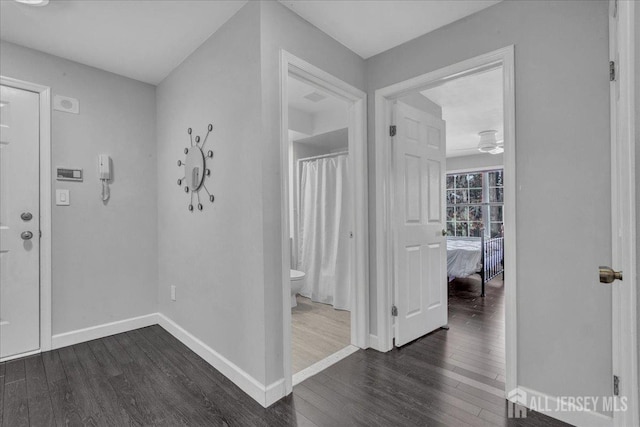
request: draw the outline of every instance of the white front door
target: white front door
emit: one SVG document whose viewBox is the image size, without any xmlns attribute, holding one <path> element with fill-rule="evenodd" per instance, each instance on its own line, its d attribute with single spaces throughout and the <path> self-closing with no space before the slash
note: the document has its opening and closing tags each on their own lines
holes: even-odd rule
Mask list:
<svg viewBox="0 0 640 427">
<path fill-rule="evenodd" d="M 397 309 L 395 328 L 395 345 L 401 346 L 447 324 L 446 238 L 442 232 L 445 228 L 445 144 L 445 121 L 402 103 L 398 102 L 395 107 L 396 136 L 393 140 L 394 166 L 394 201 L 392 209 L 394 240 L 395 305 Z"/>
<path fill-rule="evenodd" d="M 40 345 L 40 333 L 39 228 L 39 94 L 4 86 L 1 86 L 0 99 L 0 359 L 39 349 Z"/>
</svg>

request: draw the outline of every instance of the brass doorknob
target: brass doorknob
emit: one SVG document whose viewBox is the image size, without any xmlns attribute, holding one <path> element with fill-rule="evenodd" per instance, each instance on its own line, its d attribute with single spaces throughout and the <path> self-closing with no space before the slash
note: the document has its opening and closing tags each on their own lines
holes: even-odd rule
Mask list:
<svg viewBox="0 0 640 427">
<path fill-rule="evenodd" d="M 33 233 L 29 231 L 26 231 L 21 233 L 21 238 L 24 240 L 29 240 L 33 237 Z"/>
<path fill-rule="evenodd" d="M 442 229 L 442 236 L 447 236 L 447 234 L 448 234 L 446 229 Z"/>
<path fill-rule="evenodd" d="M 599 266 L 599 277 L 601 283 L 611 283 L 615 280 L 623 280 L 623 276 L 621 271 L 616 272 L 611 268 L 607 266 Z"/>
</svg>

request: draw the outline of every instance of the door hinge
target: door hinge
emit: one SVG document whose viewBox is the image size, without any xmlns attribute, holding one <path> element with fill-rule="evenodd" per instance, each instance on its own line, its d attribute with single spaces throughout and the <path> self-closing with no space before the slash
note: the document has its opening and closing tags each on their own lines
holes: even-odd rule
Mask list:
<svg viewBox="0 0 640 427">
<path fill-rule="evenodd" d="M 396 125 L 391 125 L 389 130 L 390 134 L 391 138 L 392 137 L 396 136 L 396 132 L 397 130 Z"/>
<path fill-rule="evenodd" d="M 398 315 L 398 310 L 396 306 L 394 304 L 391 309 L 391 314 L 393 317 L 397 317 Z"/>
<path fill-rule="evenodd" d="M 39 235 L 40 239 L 42 236 L 42 232 L 43 231 L 39 230 Z"/>
<path fill-rule="evenodd" d="M 619 396 L 619 388 L 620 380 L 618 376 L 614 375 L 613 378 L 613 392 L 614 396 Z"/>
<path fill-rule="evenodd" d="M 615 61 L 610 61 L 609 64 L 609 73 L 610 81 L 615 81 L 617 76 L 616 75 L 616 70 Z"/>
</svg>

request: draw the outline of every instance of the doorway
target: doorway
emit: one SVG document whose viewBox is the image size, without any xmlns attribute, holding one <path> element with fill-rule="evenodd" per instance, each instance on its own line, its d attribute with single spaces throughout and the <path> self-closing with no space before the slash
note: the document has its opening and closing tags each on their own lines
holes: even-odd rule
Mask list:
<svg viewBox="0 0 640 427">
<path fill-rule="evenodd" d="M 361 348 L 368 347 L 368 273 L 366 138 L 366 94 L 361 91 L 287 52 L 281 51 L 281 118 L 282 212 L 288 213 L 282 216 L 283 330 L 283 353 L 286 393 L 290 393 L 294 385 Z M 323 330 L 317 319 L 328 320 Z M 324 113 L 321 104 L 334 106 Z M 306 346 L 316 346 L 315 351 L 304 351 Z M 298 324 L 293 332 L 292 324 L 295 320 Z M 327 247 L 334 248 L 325 254 Z"/>
<path fill-rule="evenodd" d="M 442 266 L 447 260 L 447 245 L 445 236 L 451 226 L 456 227 L 455 219 L 446 215 L 453 213 L 447 203 L 446 173 L 445 162 L 426 164 L 427 185 L 426 193 L 433 203 L 425 203 L 422 208 L 429 214 L 423 222 L 434 225 L 427 235 L 432 241 L 425 241 L 423 257 L 413 257 L 424 262 L 431 272 L 436 264 L 438 274 L 416 274 L 415 278 L 428 277 L 417 295 L 427 295 L 422 307 L 413 307 L 415 313 L 410 312 L 405 296 L 410 294 L 402 289 L 403 284 L 399 282 L 398 249 L 396 222 L 400 221 L 397 214 L 402 208 L 398 208 L 398 194 L 409 180 L 409 175 L 404 174 L 400 184 L 395 179 L 398 156 L 406 153 L 394 147 L 394 138 L 403 137 L 402 131 L 397 125 L 409 116 L 397 107 L 398 103 L 407 104 L 407 98 L 418 93 L 429 94 L 429 90 L 472 76 L 479 76 L 496 69 L 502 70 L 500 82 L 503 92 L 504 154 L 503 190 L 504 204 L 503 208 L 504 252 L 509 254 L 504 260 L 504 281 L 510 285 L 504 289 L 505 320 L 504 339 L 504 388 L 509 391 L 516 387 L 515 282 L 515 155 L 513 47 L 508 47 L 376 91 L 376 184 L 384 196 L 377 199 L 376 217 L 386 219 L 377 223 L 377 283 L 386 284 L 398 283 L 397 287 L 381 285 L 377 289 L 378 350 L 390 351 L 400 335 L 400 345 L 440 327 L 448 328 L 447 309 L 424 322 L 405 339 L 400 331 L 418 313 L 424 313 L 436 303 L 442 307 L 442 299 L 447 299 L 447 268 Z M 478 234 L 469 220 L 469 199 L 461 203 L 460 234 Z M 423 126 L 427 135 L 436 134 L 426 122 L 438 119 L 430 109 L 410 104 L 409 109 L 426 111 Z M 427 136 L 426 145 L 447 145 L 442 139 L 435 143 Z M 419 272 L 418 262 L 402 264 Z M 479 142 L 477 133 L 486 129 L 477 129 L 474 141 L 476 151 Z M 479 288 L 468 283 L 481 299 Z M 468 185 L 463 191 L 460 179 L 460 194 L 470 191 Z M 448 193 L 456 195 L 455 185 Z M 473 190 L 486 191 L 481 186 Z M 405 203 L 405 209 L 412 205 Z M 461 232 L 464 224 L 466 232 Z"/>
<path fill-rule="evenodd" d="M 0 159 L 2 163 L 0 181 L 0 196 L 2 207 L 0 211 L 0 255 L 2 263 L 0 283 L 0 361 L 5 361 L 51 349 L 51 265 L 50 124 L 49 88 L 6 77 L 0 77 L 1 92 L 0 107 Z"/>
</svg>

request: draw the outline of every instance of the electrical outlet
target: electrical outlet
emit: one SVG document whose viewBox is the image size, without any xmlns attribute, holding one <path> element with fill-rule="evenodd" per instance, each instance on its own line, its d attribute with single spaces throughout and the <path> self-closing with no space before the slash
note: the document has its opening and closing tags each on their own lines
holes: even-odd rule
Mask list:
<svg viewBox="0 0 640 427">
<path fill-rule="evenodd" d="M 171 299 L 172 301 L 176 301 L 176 286 L 174 285 L 173 284 L 170 288 L 170 293 Z"/>
</svg>

